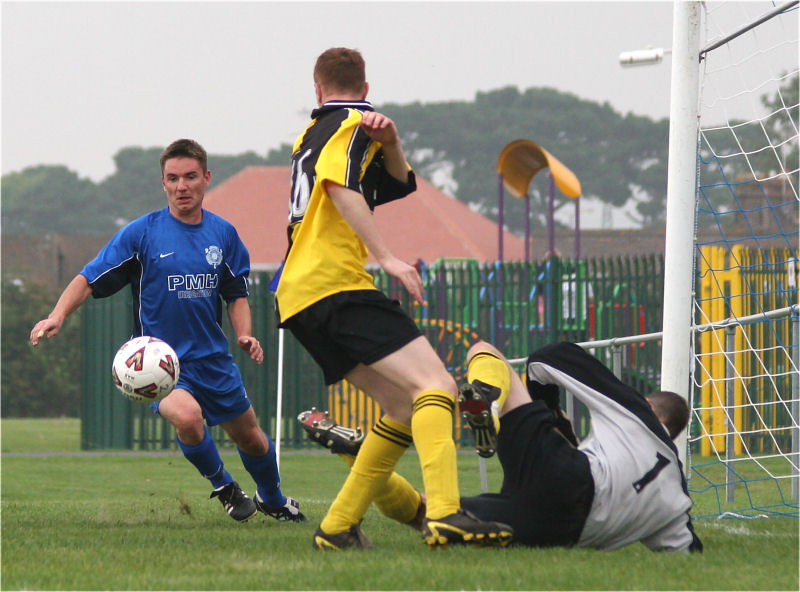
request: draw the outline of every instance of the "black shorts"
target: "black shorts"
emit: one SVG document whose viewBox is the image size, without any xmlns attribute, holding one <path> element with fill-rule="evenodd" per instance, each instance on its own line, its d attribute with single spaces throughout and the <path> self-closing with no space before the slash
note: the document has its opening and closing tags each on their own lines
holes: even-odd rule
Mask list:
<svg viewBox="0 0 800 592">
<path fill-rule="evenodd" d="M 512 526 L 516 543 L 533 546 L 574 546 L 578 541 L 594 499 L 594 484 L 587 455 L 572 446 L 555 428 L 552 413 L 542 401 L 535 401 L 513 410 L 502 417 L 497 446 L 497 454 L 503 468 L 504 479 L 500 494 L 488 494 L 462 499 L 462 506 L 484 519 L 502 522 Z"/>
<path fill-rule="evenodd" d="M 388 299 L 380 290 L 358 290 L 341 292 L 322 299 L 286 320 L 284 324 L 292 333 L 319 365 L 323 371 L 325 383 L 329 385 L 338 382 L 359 363 L 368 365 L 378 361 L 422 335 L 415 323 L 402 309 L 398 301 Z"/>
</svg>

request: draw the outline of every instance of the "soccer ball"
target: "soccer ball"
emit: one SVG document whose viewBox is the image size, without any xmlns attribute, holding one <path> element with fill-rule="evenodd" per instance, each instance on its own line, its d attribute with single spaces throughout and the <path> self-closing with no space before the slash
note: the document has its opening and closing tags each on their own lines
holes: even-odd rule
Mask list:
<svg viewBox="0 0 800 592">
<path fill-rule="evenodd" d="M 143 336 L 131 339 L 120 347 L 114 358 L 112 365 L 112 375 L 114 383 L 126 398 L 136 402 L 147 403 L 161 400 L 171 392 L 179 378 L 180 371 L 178 358 L 174 350 L 165 342 L 155 337 Z"/>
</svg>

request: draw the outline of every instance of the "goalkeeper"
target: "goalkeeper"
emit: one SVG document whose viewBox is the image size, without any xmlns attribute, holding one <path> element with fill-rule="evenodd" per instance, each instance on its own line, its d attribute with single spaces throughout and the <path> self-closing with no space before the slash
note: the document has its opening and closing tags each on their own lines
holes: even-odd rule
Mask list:
<svg viewBox="0 0 800 592">
<path fill-rule="evenodd" d="M 686 426 L 689 414 L 685 401 L 676 393 L 660 392 L 644 397 L 617 379 L 607 367 L 575 344 L 564 342 L 544 347 L 529 355 L 527 362 L 527 387 L 496 348 L 482 341 L 473 345 L 468 353 L 468 382 L 459 389 L 460 407 L 475 435 L 476 445 L 481 456 L 492 456 L 496 450 L 505 476 L 500 492 L 462 498 L 462 506 L 480 518 L 506 523 L 513 528 L 515 542 L 531 546 L 576 546 L 612 550 L 639 541 L 652 550 L 679 550 L 702 551 L 703 546 L 692 527 L 689 511 L 692 506 L 676 448 L 672 441 Z M 590 435 L 579 443 L 558 402 L 558 387 L 563 387 L 588 407 L 592 427 Z M 396 474 L 378 499 L 412 498 L 413 486 Z M 343 439 L 332 431 L 304 425 L 311 438 L 326 443 Z M 392 517 L 413 515 L 413 507 L 388 510 L 379 505 L 380 510 Z"/>
</svg>

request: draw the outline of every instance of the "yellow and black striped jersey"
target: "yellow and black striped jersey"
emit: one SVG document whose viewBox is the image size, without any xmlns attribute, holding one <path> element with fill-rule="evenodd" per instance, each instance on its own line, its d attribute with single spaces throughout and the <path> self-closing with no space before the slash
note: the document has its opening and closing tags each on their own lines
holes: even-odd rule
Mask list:
<svg viewBox="0 0 800 592">
<path fill-rule="evenodd" d="M 292 157 L 292 182 L 288 231 L 289 247 L 277 288 L 277 298 L 281 322 L 320 300 L 335 293 L 351 290 L 374 289 L 373 277 L 365 270 L 368 252 L 365 244 L 338 211 L 324 188 L 327 180 L 363 194 L 370 207 L 407 195 L 416 189 L 414 174 L 410 172 L 407 184 L 395 179 L 382 167 L 381 144 L 372 141 L 359 125 L 364 111 L 373 109 L 367 101 L 331 101 L 312 112 L 312 120 L 295 142 Z"/>
</svg>

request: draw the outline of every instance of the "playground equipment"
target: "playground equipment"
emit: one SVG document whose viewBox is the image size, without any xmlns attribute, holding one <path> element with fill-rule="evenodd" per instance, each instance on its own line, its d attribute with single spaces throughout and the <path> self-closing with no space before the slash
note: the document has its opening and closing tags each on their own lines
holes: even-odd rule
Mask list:
<svg viewBox="0 0 800 592">
<path fill-rule="evenodd" d="M 555 251 L 554 240 L 554 187 L 557 186 L 564 195 L 570 198 L 575 198 L 575 259 L 580 259 L 580 206 L 578 198 L 581 194 L 581 185 L 574 173 L 546 150 L 530 140 L 518 139 L 505 146 L 498 158 L 498 229 L 499 233 L 498 252 L 498 261 L 503 262 L 503 205 L 504 185 L 516 197 L 525 199 L 525 262 L 530 261 L 530 197 L 528 192 L 531 181 L 538 172 L 545 168 L 549 168 L 548 235 L 548 254 L 553 255 Z"/>
</svg>

